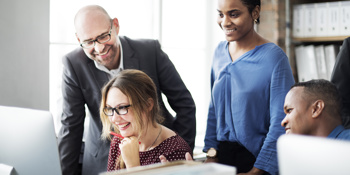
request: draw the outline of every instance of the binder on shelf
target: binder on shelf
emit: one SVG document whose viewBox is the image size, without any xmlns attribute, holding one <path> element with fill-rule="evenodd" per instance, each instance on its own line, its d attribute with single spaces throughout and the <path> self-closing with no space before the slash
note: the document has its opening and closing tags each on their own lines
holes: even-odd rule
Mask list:
<svg viewBox="0 0 350 175">
<path fill-rule="evenodd" d="M 316 3 L 315 7 L 316 9 L 316 36 L 319 37 L 324 37 L 328 35 L 328 30 L 327 26 L 328 26 L 327 20 L 328 10 L 328 4 L 326 3 Z"/>
<path fill-rule="evenodd" d="M 317 57 L 315 57 L 317 65 L 318 78 L 323 79 L 325 79 L 330 80 L 328 79 L 326 63 L 325 58 L 324 46 L 322 45 L 317 45 L 319 46 L 315 46 L 315 56 Z"/>
<path fill-rule="evenodd" d="M 316 12 L 315 3 L 310 3 L 312 4 L 302 4 L 304 12 L 304 24 L 306 25 L 303 25 L 304 37 L 315 37 L 316 35 Z"/>
<path fill-rule="evenodd" d="M 339 28 L 340 22 L 339 18 L 340 14 L 340 2 L 338 1 L 336 2 L 327 2 L 328 6 L 328 15 L 327 20 L 328 26 L 327 24 L 328 30 L 328 36 L 339 36 L 340 31 Z"/>
<path fill-rule="evenodd" d="M 315 50 L 313 45 L 308 45 L 310 46 L 299 46 L 295 47 L 295 51 L 297 68 L 298 77 L 298 81 L 301 82 L 307 81 L 313 79 L 318 79 L 318 75 L 317 70 L 315 56 Z"/>
<path fill-rule="evenodd" d="M 337 55 L 339 51 L 339 46 L 337 45 L 332 44 L 324 46 L 325 54 L 325 59 L 327 67 L 327 79 L 329 79 L 330 80 L 332 72 L 333 72 L 334 65 L 336 60 L 336 55 Z"/>
<path fill-rule="evenodd" d="M 293 37 L 299 38 L 303 37 L 304 33 L 303 31 L 304 23 L 304 17 L 303 13 L 304 13 L 303 9 L 303 5 L 302 4 L 298 4 L 293 6 Z"/>
<path fill-rule="evenodd" d="M 340 4 L 340 35 L 342 36 L 346 36 L 350 35 L 350 1 L 341 1 Z"/>
<path fill-rule="evenodd" d="M 309 46 L 304 46 L 304 53 L 306 61 L 307 69 L 308 69 L 308 73 L 307 80 L 316 79 L 318 79 L 317 66 L 315 53 L 315 49 L 314 45 L 307 45 Z"/>
<path fill-rule="evenodd" d="M 300 46 L 296 46 L 295 49 L 296 64 L 297 68 L 298 81 L 301 82 L 305 81 L 305 75 L 306 77 L 305 73 L 306 74 L 305 72 L 307 71 L 304 64 L 303 63 L 303 58 L 302 60 L 303 54 L 303 48 L 304 46 L 302 45 Z"/>
</svg>

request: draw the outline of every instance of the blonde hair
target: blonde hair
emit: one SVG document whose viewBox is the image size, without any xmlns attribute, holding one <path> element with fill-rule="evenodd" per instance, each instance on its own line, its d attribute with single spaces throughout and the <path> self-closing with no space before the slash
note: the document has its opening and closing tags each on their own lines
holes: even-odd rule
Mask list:
<svg viewBox="0 0 350 175">
<path fill-rule="evenodd" d="M 102 92 L 102 98 L 100 106 L 100 116 L 103 126 L 101 138 L 104 140 L 111 140 L 110 130 L 119 133 L 120 133 L 117 127 L 111 123 L 108 116 L 104 114 L 103 110 L 106 106 L 106 101 L 108 93 L 111 88 L 118 88 L 122 93 L 126 95 L 131 105 L 136 123 L 134 124 L 135 128 L 138 132 L 139 138 L 147 127 L 144 124 L 142 117 L 144 114 L 147 116 L 146 123 L 151 122 L 155 128 L 157 123 L 161 123 L 165 120 L 160 114 L 160 108 L 158 103 L 158 99 L 156 87 L 152 80 L 148 75 L 143 72 L 138 70 L 128 69 L 120 72 L 116 77 L 112 79 L 103 87 Z M 119 163 L 120 168 L 124 167 L 123 159 L 120 154 L 116 167 Z M 153 102 L 153 106 L 150 110 L 152 103 L 150 103 L 150 98 Z"/>
<path fill-rule="evenodd" d="M 151 122 L 155 128 L 157 123 L 161 123 L 165 120 L 160 114 L 160 110 L 158 102 L 156 87 L 151 78 L 143 72 L 139 70 L 130 69 L 121 71 L 116 77 L 112 79 L 103 87 L 102 92 L 102 98 L 100 106 L 100 116 L 103 126 L 102 139 L 111 139 L 109 132 L 112 131 L 119 133 L 118 128 L 114 126 L 110 121 L 108 116 L 104 114 L 103 110 L 106 105 L 107 94 L 111 88 L 118 88 L 121 92 L 127 96 L 130 103 L 135 116 L 136 123 L 136 127 L 139 131 L 140 136 L 145 128 L 141 117 L 143 113 L 147 115 L 147 123 Z M 150 98 L 153 102 L 153 109 L 149 110 L 151 104 L 149 101 Z"/>
</svg>

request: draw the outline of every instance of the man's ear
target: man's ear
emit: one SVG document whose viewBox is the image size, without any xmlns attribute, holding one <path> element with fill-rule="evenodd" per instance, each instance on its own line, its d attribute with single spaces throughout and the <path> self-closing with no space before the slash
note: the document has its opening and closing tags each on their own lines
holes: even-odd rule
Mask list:
<svg viewBox="0 0 350 175">
<path fill-rule="evenodd" d="M 75 34 L 77 39 L 80 44 L 80 40 L 76 32 Z"/>
<path fill-rule="evenodd" d="M 314 102 L 311 107 L 312 107 L 312 118 L 316 118 L 320 116 L 324 109 L 324 101 L 322 100 L 318 100 Z"/>
<path fill-rule="evenodd" d="M 117 18 L 113 18 L 113 24 L 116 29 L 116 34 L 119 35 L 119 31 L 120 27 L 119 22 Z"/>
</svg>

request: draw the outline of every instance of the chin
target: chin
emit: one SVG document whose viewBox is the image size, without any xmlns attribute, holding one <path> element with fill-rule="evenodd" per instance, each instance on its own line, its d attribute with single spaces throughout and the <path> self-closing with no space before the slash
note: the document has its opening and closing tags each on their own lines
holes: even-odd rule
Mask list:
<svg viewBox="0 0 350 175">
<path fill-rule="evenodd" d="M 226 40 L 229 42 L 237 41 L 235 40 L 237 39 L 231 36 L 226 36 Z"/>
</svg>

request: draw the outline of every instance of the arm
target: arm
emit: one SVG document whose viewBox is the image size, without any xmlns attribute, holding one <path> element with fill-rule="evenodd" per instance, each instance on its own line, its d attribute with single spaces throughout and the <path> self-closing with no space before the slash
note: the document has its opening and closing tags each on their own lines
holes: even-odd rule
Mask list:
<svg viewBox="0 0 350 175">
<path fill-rule="evenodd" d="M 331 78 L 331 82 L 335 84 L 337 87 L 341 97 L 342 97 L 343 108 L 342 110 L 343 124 L 345 128 L 350 128 L 350 88 L 349 90 L 350 84 L 350 38 L 348 38 L 344 40 L 342 47 L 337 57 L 336 61 Z"/>
<path fill-rule="evenodd" d="M 157 70 L 158 80 L 161 92 L 164 93 L 172 109 L 176 112 L 176 116 L 171 129 L 177 132 L 189 145 L 193 150 L 195 141 L 196 129 L 195 105 L 191 95 L 189 91 L 186 87 L 175 67 L 168 57 L 166 53 L 161 50 L 159 42 L 155 42 L 157 58 Z"/>
<path fill-rule="evenodd" d="M 78 166 L 83 134 L 85 114 L 84 102 L 80 87 L 78 85 L 77 77 L 74 72 L 72 66 L 67 57 L 64 57 L 63 60 L 64 67 L 62 81 L 63 110 L 61 118 L 62 127 L 58 135 L 58 143 L 62 169 L 63 174 L 74 174 L 77 170 Z"/>
<path fill-rule="evenodd" d="M 205 145 L 203 149 L 203 152 L 207 152 L 208 149 L 212 147 L 218 150 L 218 144 L 219 144 L 217 140 L 217 120 L 215 115 L 215 111 L 213 99 L 211 96 L 211 101 L 210 101 L 208 113 L 207 124 L 206 133 L 204 143 L 205 141 Z M 213 86 L 215 78 L 214 77 L 214 73 L 212 68 L 211 73 L 211 91 Z"/>
<path fill-rule="evenodd" d="M 254 167 L 258 169 L 263 170 L 272 174 L 278 174 L 277 157 L 276 143 L 279 136 L 284 133 L 284 128 L 279 125 L 283 119 L 285 115 L 283 111 L 283 107 L 285 96 L 291 87 L 294 83 L 294 79 L 292 73 L 287 57 L 283 57 L 285 58 L 279 60 L 273 70 L 271 77 L 269 105 L 270 107 L 270 123 L 269 130 L 264 141 L 261 149 L 257 157 Z"/>
</svg>

